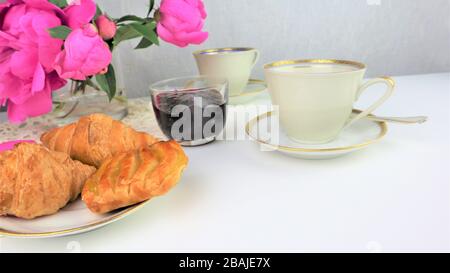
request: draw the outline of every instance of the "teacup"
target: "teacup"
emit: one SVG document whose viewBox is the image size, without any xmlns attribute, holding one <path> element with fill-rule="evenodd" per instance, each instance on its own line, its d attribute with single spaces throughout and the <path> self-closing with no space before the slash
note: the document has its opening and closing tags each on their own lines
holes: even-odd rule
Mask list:
<svg viewBox="0 0 450 273">
<path fill-rule="evenodd" d="M 295 141 L 305 143 L 326 143 L 336 138 L 343 128 L 368 115 L 382 104 L 392 95 L 395 84 L 391 78 L 387 77 L 376 78 L 362 83 L 366 68 L 365 64 L 352 61 L 340 60 L 317 59 L 315 60 L 288 60 L 271 63 L 264 66 L 265 74 L 272 103 L 279 106 L 279 115 L 281 126 L 290 138 Z M 386 90 L 382 97 L 358 115 L 351 117 L 353 106 L 360 96 L 368 87 L 381 82 L 387 86 Z"/>
<path fill-rule="evenodd" d="M 259 57 L 259 53 L 256 49 L 245 47 L 236 47 L 234 48 L 222 48 L 201 50 L 193 53 L 196 60 L 199 72 L 202 75 L 220 77 L 224 77 L 228 80 L 229 88 L 229 96 L 235 96 L 240 95 L 244 90 L 249 80 L 251 72 Z"/>
</svg>

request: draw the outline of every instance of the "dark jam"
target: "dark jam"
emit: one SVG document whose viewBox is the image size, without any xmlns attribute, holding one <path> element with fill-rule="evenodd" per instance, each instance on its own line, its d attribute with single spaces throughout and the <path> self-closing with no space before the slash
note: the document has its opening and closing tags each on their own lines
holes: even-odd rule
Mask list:
<svg viewBox="0 0 450 273">
<path fill-rule="evenodd" d="M 226 117 L 226 102 L 221 93 L 215 89 L 205 90 L 193 90 L 162 93 L 152 97 L 152 103 L 156 118 L 160 127 L 165 135 L 170 138 L 179 141 L 194 141 L 217 136 L 221 133 L 225 125 Z"/>
</svg>

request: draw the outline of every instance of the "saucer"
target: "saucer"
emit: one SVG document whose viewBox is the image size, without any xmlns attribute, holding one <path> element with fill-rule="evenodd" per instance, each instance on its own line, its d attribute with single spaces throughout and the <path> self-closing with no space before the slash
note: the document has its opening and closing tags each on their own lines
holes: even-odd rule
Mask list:
<svg viewBox="0 0 450 273">
<path fill-rule="evenodd" d="M 262 80 L 254 79 L 250 79 L 245 89 L 241 94 L 237 95 L 229 96 L 229 104 L 232 105 L 244 104 L 252 100 L 263 92 L 267 87 L 266 83 Z"/>
<path fill-rule="evenodd" d="M 31 220 L 22 219 L 10 216 L 6 216 L 0 217 L 0 236 L 26 238 L 40 238 L 57 237 L 78 234 L 94 230 L 119 220 L 135 212 L 144 206 L 148 201 L 133 205 L 129 207 L 120 209 L 104 214 L 97 214 L 90 211 L 80 198 L 75 201 L 70 203 L 65 207 L 53 215 L 39 217 Z"/>
<path fill-rule="evenodd" d="M 290 139 L 280 127 L 279 132 L 279 137 L 278 141 L 271 139 L 271 132 L 270 123 L 276 114 L 272 111 L 258 116 L 249 121 L 246 126 L 246 133 L 253 140 L 261 144 L 264 150 L 274 150 L 289 156 L 306 159 L 326 159 L 338 157 L 364 148 L 381 140 L 387 134 L 387 124 L 384 122 L 374 121 L 364 118 L 358 121 L 354 124 L 343 130 L 337 138 L 330 142 L 322 144 L 305 144 L 296 142 Z M 359 110 L 354 109 L 353 114 L 359 113 Z M 257 132 L 260 127 L 265 129 Z"/>
</svg>

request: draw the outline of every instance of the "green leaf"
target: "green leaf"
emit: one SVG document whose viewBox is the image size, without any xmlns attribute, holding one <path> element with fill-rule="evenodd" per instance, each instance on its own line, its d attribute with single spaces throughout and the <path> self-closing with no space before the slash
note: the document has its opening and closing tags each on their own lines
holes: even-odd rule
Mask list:
<svg viewBox="0 0 450 273">
<path fill-rule="evenodd" d="M 105 91 L 108 95 L 109 98 L 109 93 L 110 91 L 108 83 L 105 75 L 101 74 L 99 74 L 95 76 L 97 82 L 101 89 L 101 90 Z"/>
<path fill-rule="evenodd" d="M 66 0 L 49 0 L 49 2 L 61 8 L 68 6 L 68 4 Z"/>
<path fill-rule="evenodd" d="M 52 28 L 48 29 L 48 30 L 50 34 L 53 38 L 62 39 L 66 39 L 69 34 L 70 34 L 72 30 L 69 27 L 65 26 L 59 26 Z"/>
<path fill-rule="evenodd" d="M 159 45 L 159 42 L 158 37 L 155 32 L 154 30 L 156 23 L 157 22 L 153 21 L 148 23 L 141 25 L 143 24 L 133 23 L 129 25 L 129 26 L 136 30 L 139 33 L 153 43 L 157 45 Z"/>
<path fill-rule="evenodd" d="M 133 39 L 139 37 L 143 36 L 133 28 L 128 25 L 125 25 L 118 28 L 115 37 L 114 35 L 114 39 L 113 43 L 115 47 L 116 46 L 121 42 L 127 40 Z"/>
<path fill-rule="evenodd" d="M 149 9 L 147 15 L 147 17 L 149 17 L 151 13 L 152 9 L 153 11 L 154 3 L 156 1 L 152 0 L 149 0 Z"/>
<path fill-rule="evenodd" d="M 145 22 L 145 19 L 134 15 L 126 15 L 116 20 L 116 23 L 118 23 L 126 21 L 132 21 L 141 22 Z"/>
<path fill-rule="evenodd" d="M 135 48 L 136 49 L 142 49 L 150 47 L 150 46 L 154 44 L 146 38 L 144 36 L 139 43 Z"/>
<path fill-rule="evenodd" d="M 108 70 L 106 74 L 100 74 L 96 75 L 96 80 L 101 89 L 105 91 L 107 94 L 110 101 L 114 98 L 116 91 L 116 81 L 114 69 L 112 65 L 111 64 L 108 66 Z"/>
<path fill-rule="evenodd" d="M 153 18 L 149 18 L 151 19 L 147 22 L 146 23 L 147 26 L 156 31 L 156 27 L 157 23 Z"/>
<path fill-rule="evenodd" d="M 96 90 L 100 90 L 100 88 L 94 81 L 93 82 L 91 78 L 89 78 L 86 80 L 86 84 L 89 86 L 90 86 Z"/>
</svg>

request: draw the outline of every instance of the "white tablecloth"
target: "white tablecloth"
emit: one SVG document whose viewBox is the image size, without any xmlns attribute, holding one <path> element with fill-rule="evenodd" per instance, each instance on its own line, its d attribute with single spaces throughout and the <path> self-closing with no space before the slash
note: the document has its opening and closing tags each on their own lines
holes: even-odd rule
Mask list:
<svg viewBox="0 0 450 273">
<path fill-rule="evenodd" d="M 333 160 L 311 161 L 290 158 L 274 152 L 261 152 L 256 144 L 250 141 L 223 141 L 195 148 L 185 148 L 191 161 L 178 186 L 165 196 L 156 198 L 144 208 L 122 220 L 95 231 L 74 236 L 48 239 L 22 239 L 0 238 L 0 251 L 53 251 L 60 252 L 81 251 L 141 251 L 145 252 L 214 251 L 376 251 L 450 251 L 450 73 L 396 77 L 398 91 L 376 114 L 393 116 L 428 115 L 430 121 L 421 125 L 389 125 L 388 135 L 379 143 L 359 152 Z M 373 90 L 356 105 L 362 109 L 373 100 L 377 92 Z M 267 94 L 258 98 L 261 103 L 267 102 Z M 142 119 L 141 125 L 148 121 Z"/>
</svg>

